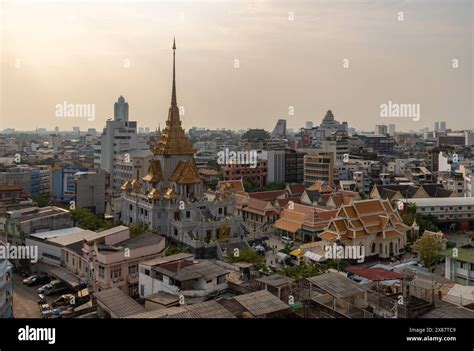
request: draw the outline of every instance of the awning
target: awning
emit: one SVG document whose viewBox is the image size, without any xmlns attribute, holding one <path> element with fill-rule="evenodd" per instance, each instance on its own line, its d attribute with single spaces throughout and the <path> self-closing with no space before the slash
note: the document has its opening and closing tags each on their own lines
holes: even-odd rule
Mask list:
<svg viewBox="0 0 474 351">
<path fill-rule="evenodd" d="M 312 261 L 317 262 L 323 262 L 327 260 L 326 257 L 322 256 L 310 251 L 306 251 L 304 254 L 304 256 Z"/>
<path fill-rule="evenodd" d="M 69 285 L 73 288 L 75 288 L 85 284 L 85 282 L 83 281 L 77 276 L 66 269 L 64 268 L 58 268 L 51 270 L 49 273 L 58 279 L 63 281 Z"/>
<path fill-rule="evenodd" d="M 292 251 L 291 250 L 290 255 L 299 257 L 304 256 L 304 254 L 301 250 L 297 249 Z"/>
</svg>

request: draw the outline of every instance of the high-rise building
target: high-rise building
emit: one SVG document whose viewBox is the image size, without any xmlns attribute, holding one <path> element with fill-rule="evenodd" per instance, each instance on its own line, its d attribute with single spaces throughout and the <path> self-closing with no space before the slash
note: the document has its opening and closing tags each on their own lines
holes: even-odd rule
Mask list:
<svg viewBox="0 0 474 351">
<path fill-rule="evenodd" d="M 439 131 L 442 132 L 446 132 L 446 123 L 445 121 L 441 121 L 439 125 Z"/>
<path fill-rule="evenodd" d="M 304 152 L 292 149 L 285 149 L 285 182 L 290 183 L 303 183 L 304 179 L 304 157 L 306 153 Z"/>
<path fill-rule="evenodd" d="M 436 121 L 434 125 L 434 131 L 437 132 L 440 130 L 440 126 L 438 121 Z"/>
<path fill-rule="evenodd" d="M 270 150 L 265 152 L 267 160 L 267 183 L 276 182 L 285 182 L 285 150 Z"/>
<path fill-rule="evenodd" d="M 388 127 L 388 134 L 393 137 L 394 136 L 396 131 L 396 127 L 395 124 L 389 124 Z"/>
<path fill-rule="evenodd" d="M 325 152 L 317 151 L 313 154 L 308 154 L 304 156 L 304 183 L 314 183 L 319 181 L 323 181 L 330 186 L 334 186 L 334 157 L 335 157 L 333 152 Z"/>
<path fill-rule="evenodd" d="M 129 111 L 128 104 L 122 95 L 114 105 L 114 120 L 107 120 L 106 125 L 100 138 L 100 146 L 95 147 L 95 162 L 100 164 L 100 168 L 106 170 L 110 175 L 110 180 L 112 188 L 112 193 L 120 192 L 120 185 L 115 178 L 116 174 L 116 165 L 117 159 L 123 157 L 127 158 L 128 153 L 133 150 L 146 150 L 148 147 L 145 140 L 138 137 L 137 132 L 137 122 L 133 121 L 129 121 Z"/>
<path fill-rule="evenodd" d="M 312 129 L 314 125 L 312 121 L 306 121 L 305 124 L 305 129 Z"/>
<path fill-rule="evenodd" d="M 376 125 L 375 128 L 375 134 L 378 135 L 384 135 L 388 134 L 388 127 L 385 125 Z"/>
<path fill-rule="evenodd" d="M 282 119 L 279 119 L 276 124 L 274 129 L 271 135 L 274 138 L 286 138 L 286 120 Z"/>
</svg>

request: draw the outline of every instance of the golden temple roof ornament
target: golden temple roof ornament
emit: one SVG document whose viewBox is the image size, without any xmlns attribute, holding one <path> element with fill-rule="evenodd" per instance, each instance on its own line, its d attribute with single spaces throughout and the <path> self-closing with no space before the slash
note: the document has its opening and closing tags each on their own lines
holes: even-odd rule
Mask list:
<svg viewBox="0 0 474 351">
<path fill-rule="evenodd" d="M 195 151 L 185 134 L 183 127 L 182 129 L 179 113 L 179 109 L 177 105 L 176 83 L 175 74 L 175 55 L 176 45 L 174 39 L 173 44 L 173 77 L 172 90 L 171 105 L 169 109 L 168 118 L 166 122 L 166 127 L 163 131 L 160 139 L 154 148 L 153 152 L 156 154 L 168 156 L 175 155 L 194 155 Z"/>
<path fill-rule="evenodd" d="M 142 180 L 148 183 L 152 184 L 157 183 L 162 180 L 163 176 L 160 161 L 158 160 L 151 160 L 148 168 L 147 175 L 142 178 Z"/>
</svg>

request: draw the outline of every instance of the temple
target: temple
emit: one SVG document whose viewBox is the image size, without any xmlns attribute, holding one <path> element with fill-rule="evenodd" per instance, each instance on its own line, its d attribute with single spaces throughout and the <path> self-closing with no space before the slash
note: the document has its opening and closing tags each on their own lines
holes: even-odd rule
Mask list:
<svg viewBox="0 0 474 351">
<path fill-rule="evenodd" d="M 127 225 L 134 225 L 140 223 L 148 224 L 149 228 L 166 237 L 172 242 L 189 247 L 197 258 L 212 258 L 217 257 L 220 250 L 218 242 L 227 242 L 233 238 L 238 241 L 246 231 L 242 218 L 234 215 L 235 200 L 234 195 L 231 191 L 212 193 L 203 191 L 203 182 L 198 173 L 194 157 L 195 152 L 182 127 L 177 103 L 176 84 L 176 45 L 174 40 L 173 45 L 173 73 L 171 102 L 165 127 L 158 142 L 153 146 L 153 158 L 150 162 L 147 173 L 143 178 L 125 182 L 122 187 L 122 204 L 121 221 Z"/>
</svg>

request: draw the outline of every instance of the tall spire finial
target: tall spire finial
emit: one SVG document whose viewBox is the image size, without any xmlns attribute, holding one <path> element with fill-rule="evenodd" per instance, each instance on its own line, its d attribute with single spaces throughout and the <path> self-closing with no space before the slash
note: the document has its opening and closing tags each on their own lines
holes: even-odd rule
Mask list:
<svg viewBox="0 0 474 351">
<path fill-rule="evenodd" d="M 173 106 L 177 106 L 176 92 L 175 73 L 175 52 L 176 48 L 175 39 L 174 37 L 173 44 L 173 75 L 172 96 L 171 105 Z"/>
</svg>

